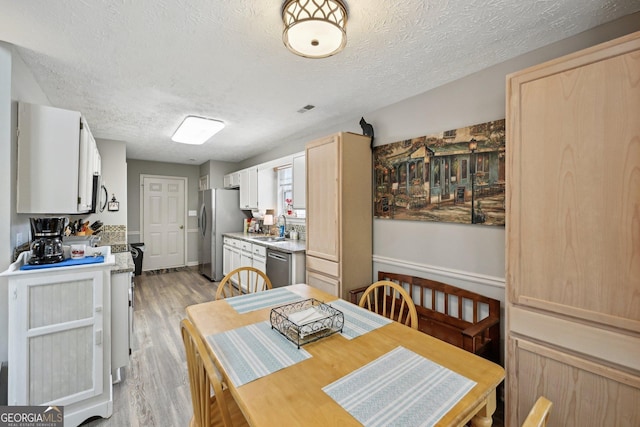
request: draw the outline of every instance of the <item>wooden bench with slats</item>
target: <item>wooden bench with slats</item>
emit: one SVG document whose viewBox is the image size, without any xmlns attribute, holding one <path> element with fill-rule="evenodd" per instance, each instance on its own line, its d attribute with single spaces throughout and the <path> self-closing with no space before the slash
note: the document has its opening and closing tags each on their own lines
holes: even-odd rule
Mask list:
<svg viewBox="0 0 640 427">
<path fill-rule="evenodd" d="M 390 280 L 400 284 L 411 296 L 416 306 L 418 317 L 418 330 L 495 362 L 500 363 L 500 301 L 466 290 L 447 284 L 428 279 L 402 274 L 383 272 L 378 272 L 378 280 Z M 350 291 L 350 302 L 357 304 L 366 287 Z"/>
</svg>

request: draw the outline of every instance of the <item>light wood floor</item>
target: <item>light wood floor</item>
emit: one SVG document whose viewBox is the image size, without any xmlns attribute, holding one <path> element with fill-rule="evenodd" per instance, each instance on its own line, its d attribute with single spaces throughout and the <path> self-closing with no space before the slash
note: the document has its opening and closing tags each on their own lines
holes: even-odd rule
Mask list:
<svg viewBox="0 0 640 427">
<path fill-rule="evenodd" d="M 113 414 L 110 419 L 94 419 L 84 424 L 88 426 L 117 427 L 188 426 L 192 411 L 185 355 L 179 328 L 180 320 L 185 317 L 185 306 L 214 300 L 216 285 L 193 270 L 161 274 L 136 276 L 134 327 L 134 335 L 130 363 L 121 382 L 114 385 Z"/>
</svg>

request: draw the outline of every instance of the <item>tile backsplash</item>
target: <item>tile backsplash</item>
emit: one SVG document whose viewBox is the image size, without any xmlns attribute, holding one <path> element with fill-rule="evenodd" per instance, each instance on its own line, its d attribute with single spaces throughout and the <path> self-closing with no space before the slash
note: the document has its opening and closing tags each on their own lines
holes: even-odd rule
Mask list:
<svg viewBox="0 0 640 427">
<path fill-rule="evenodd" d="M 299 236 L 299 240 L 306 240 L 306 226 L 303 224 L 295 224 L 293 225 L 287 225 L 286 230 L 287 233 L 293 230 L 297 231 Z"/>
<path fill-rule="evenodd" d="M 127 227 L 124 225 L 104 225 L 101 230 L 100 235 L 100 246 L 111 246 L 112 253 L 125 252 L 129 250 L 127 243 Z"/>
</svg>

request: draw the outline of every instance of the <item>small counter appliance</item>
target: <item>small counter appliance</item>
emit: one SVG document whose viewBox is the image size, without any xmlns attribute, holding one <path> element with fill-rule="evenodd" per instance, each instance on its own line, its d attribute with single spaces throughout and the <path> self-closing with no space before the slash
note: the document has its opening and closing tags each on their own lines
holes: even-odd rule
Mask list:
<svg viewBox="0 0 640 427">
<path fill-rule="evenodd" d="M 47 264 L 60 262 L 64 261 L 64 254 L 62 240 L 63 231 L 68 222 L 68 218 L 61 217 L 57 218 L 30 218 L 32 239 L 31 248 L 31 257 L 28 264 Z"/>
</svg>

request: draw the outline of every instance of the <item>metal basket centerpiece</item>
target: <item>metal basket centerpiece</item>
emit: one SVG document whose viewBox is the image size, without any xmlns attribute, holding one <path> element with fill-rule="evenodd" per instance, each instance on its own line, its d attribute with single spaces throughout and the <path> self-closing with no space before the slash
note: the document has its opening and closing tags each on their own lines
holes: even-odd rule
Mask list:
<svg viewBox="0 0 640 427">
<path fill-rule="evenodd" d="M 272 309 L 270 315 L 271 326 L 300 348 L 300 346 L 330 335 L 336 332 L 341 332 L 344 324 L 344 316 L 342 312 L 318 300 L 312 298 L 277 307 Z"/>
</svg>

